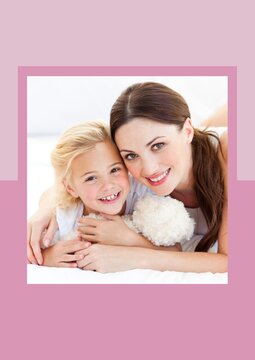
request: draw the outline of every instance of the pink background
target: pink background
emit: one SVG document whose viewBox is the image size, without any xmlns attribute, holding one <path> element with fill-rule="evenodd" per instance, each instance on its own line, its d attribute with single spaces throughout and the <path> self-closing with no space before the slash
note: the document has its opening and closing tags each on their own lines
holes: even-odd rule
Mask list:
<svg viewBox="0 0 255 360">
<path fill-rule="evenodd" d="M 252 271 L 254 248 L 254 237 L 250 229 L 253 219 L 254 181 L 239 181 L 244 180 L 255 180 L 254 151 L 255 143 L 253 139 L 255 125 L 253 112 L 254 54 L 251 49 L 254 42 L 254 26 L 252 1 L 213 1 L 173 2 L 160 0 L 155 5 L 147 1 L 92 1 L 39 1 L 10 1 L 0 8 L 1 66 L 0 96 L 1 100 L 0 163 L 0 180 L 2 240 L 1 274 L 3 283 L 1 294 L 2 358 L 15 359 L 19 357 L 30 359 L 56 358 L 67 359 L 78 357 L 97 359 L 105 358 L 118 359 L 192 358 L 196 359 L 237 358 L 249 359 L 254 357 L 253 334 L 249 328 L 254 322 L 254 296 L 251 292 L 254 282 Z M 237 66 L 237 146 L 235 136 L 230 139 L 230 240 L 229 286 L 154 286 L 109 286 L 68 286 L 26 285 L 25 237 L 26 229 L 26 167 L 24 161 L 26 153 L 26 130 L 24 124 L 19 124 L 19 167 L 17 167 L 18 141 L 17 123 L 18 105 L 18 66 L 38 66 L 132 66 Z M 229 117 L 231 124 L 236 122 L 234 111 Z M 236 147 L 238 166 L 236 170 Z"/>
</svg>

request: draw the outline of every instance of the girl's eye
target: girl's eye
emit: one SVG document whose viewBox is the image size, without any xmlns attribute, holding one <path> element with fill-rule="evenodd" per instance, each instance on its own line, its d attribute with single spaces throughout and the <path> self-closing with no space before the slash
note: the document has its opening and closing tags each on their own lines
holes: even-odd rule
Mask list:
<svg viewBox="0 0 255 360">
<path fill-rule="evenodd" d="M 120 171 L 122 169 L 118 167 L 111 169 L 111 173 L 116 173 Z"/>
<path fill-rule="evenodd" d="M 165 145 L 165 143 L 161 142 L 163 143 L 157 143 L 153 145 L 152 146 L 152 150 L 158 150 L 162 149 Z"/>
<path fill-rule="evenodd" d="M 86 180 L 85 178 L 85 182 L 88 182 L 96 180 L 96 177 L 95 176 L 92 176 L 88 177 Z"/>
<path fill-rule="evenodd" d="M 137 156 L 136 154 L 132 153 L 125 155 L 124 159 L 128 161 L 135 159 Z"/>
</svg>

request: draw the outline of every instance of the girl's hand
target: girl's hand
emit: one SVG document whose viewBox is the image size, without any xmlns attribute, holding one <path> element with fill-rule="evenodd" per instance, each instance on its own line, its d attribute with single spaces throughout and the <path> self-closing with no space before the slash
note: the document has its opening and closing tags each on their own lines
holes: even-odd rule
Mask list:
<svg viewBox="0 0 255 360">
<path fill-rule="evenodd" d="M 113 246 L 97 244 L 93 244 L 86 249 L 76 252 L 75 255 L 84 255 L 83 259 L 77 261 L 78 267 L 85 270 L 89 270 L 96 271 L 102 273 L 116 272 L 120 271 L 124 271 L 132 269 L 144 267 L 143 260 L 143 254 L 147 251 L 151 251 L 150 249 L 146 249 L 120 246 Z"/>
<path fill-rule="evenodd" d="M 78 238 L 75 239 L 66 241 L 66 240 L 59 241 L 54 245 L 50 247 L 43 250 L 43 265 L 47 266 L 56 267 L 76 268 L 77 266 L 76 261 L 80 261 L 84 258 L 84 254 L 81 251 L 88 248 L 91 244 L 88 242 L 82 241 Z"/>
<path fill-rule="evenodd" d="M 82 239 L 95 243 L 111 245 L 123 245 L 130 246 L 135 245 L 137 234 L 128 227 L 124 222 L 120 216 L 116 216 L 108 215 L 103 214 L 106 220 L 102 220 L 87 218 L 81 218 L 79 221 L 79 225 L 77 229 Z"/>
<path fill-rule="evenodd" d="M 42 241 L 45 246 L 49 246 L 54 236 L 54 235 L 58 228 L 58 225 L 56 220 L 54 211 L 50 208 L 46 209 L 39 209 L 29 220 L 27 226 L 27 257 L 29 262 L 33 264 L 37 264 L 41 265 L 43 263 L 43 259 L 40 244 L 42 239 Z"/>
</svg>

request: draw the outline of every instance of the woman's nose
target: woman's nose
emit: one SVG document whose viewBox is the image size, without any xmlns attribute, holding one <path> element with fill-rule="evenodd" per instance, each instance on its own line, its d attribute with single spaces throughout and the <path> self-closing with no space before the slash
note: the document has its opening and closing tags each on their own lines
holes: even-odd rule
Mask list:
<svg viewBox="0 0 255 360">
<path fill-rule="evenodd" d="M 145 176 L 147 177 L 152 175 L 158 172 L 158 164 L 153 157 L 149 157 L 149 158 L 142 159 L 142 170 L 143 176 Z"/>
</svg>

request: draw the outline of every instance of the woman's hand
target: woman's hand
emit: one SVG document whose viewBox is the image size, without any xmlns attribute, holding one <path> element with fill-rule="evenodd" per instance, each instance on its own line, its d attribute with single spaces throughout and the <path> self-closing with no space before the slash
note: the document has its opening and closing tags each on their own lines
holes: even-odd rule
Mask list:
<svg viewBox="0 0 255 360">
<path fill-rule="evenodd" d="M 43 263 L 43 259 L 40 245 L 42 239 L 42 243 L 48 247 L 53 239 L 54 235 L 58 228 L 58 225 L 55 216 L 55 214 L 52 208 L 45 208 L 43 209 L 39 209 L 29 220 L 27 226 L 27 257 L 29 262 L 33 264 L 37 264 L 41 265 Z"/>
<path fill-rule="evenodd" d="M 105 218 L 105 220 L 101 220 L 88 218 L 81 218 L 79 221 L 79 226 L 76 228 L 82 238 L 83 239 L 91 242 L 96 243 L 111 245 L 120 245 L 133 246 L 136 242 L 137 234 L 128 227 L 125 223 L 120 216 L 103 215 Z"/>
<path fill-rule="evenodd" d="M 76 261 L 81 261 L 84 257 L 83 251 L 88 248 L 91 244 L 88 242 L 82 241 L 78 238 L 75 239 L 66 241 L 66 240 L 59 241 L 54 245 L 50 247 L 43 250 L 43 265 L 47 266 L 56 267 L 76 268 L 77 266 Z"/>
<path fill-rule="evenodd" d="M 81 254 L 85 257 L 81 260 L 78 260 L 77 263 L 78 267 L 85 270 L 89 270 L 96 271 L 102 273 L 116 272 L 120 271 L 124 271 L 132 269 L 144 267 L 143 260 L 143 254 L 147 251 L 152 251 L 149 249 L 119 246 L 113 246 L 97 244 L 93 244 L 86 249 L 76 252 L 75 255 L 79 255 Z"/>
</svg>

